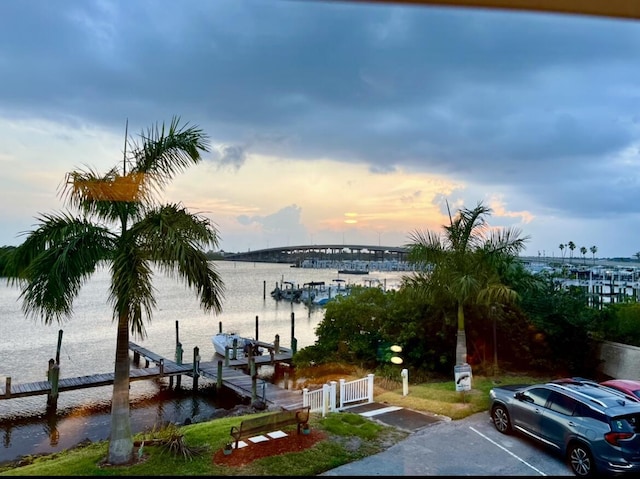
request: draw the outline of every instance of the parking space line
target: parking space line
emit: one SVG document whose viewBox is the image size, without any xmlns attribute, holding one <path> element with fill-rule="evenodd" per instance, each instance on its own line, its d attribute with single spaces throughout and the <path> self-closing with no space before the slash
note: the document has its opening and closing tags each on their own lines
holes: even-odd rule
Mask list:
<svg viewBox="0 0 640 479">
<path fill-rule="evenodd" d="M 548 475 L 538 469 L 525 461 L 513 453 L 483 434 L 472 427 L 470 429 L 491 443 L 509 454 L 524 464 L 540 474 L 540 475 L 544 476 Z"/>
</svg>

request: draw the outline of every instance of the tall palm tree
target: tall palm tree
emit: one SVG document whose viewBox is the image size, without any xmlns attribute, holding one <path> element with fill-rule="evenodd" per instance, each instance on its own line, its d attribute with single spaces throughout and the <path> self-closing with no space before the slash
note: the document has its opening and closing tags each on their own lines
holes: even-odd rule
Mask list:
<svg viewBox="0 0 640 479">
<path fill-rule="evenodd" d="M 117 166 L 101 175 L 91 170 L 68 172 L 61 194 L 67 206 L 79 210 L 77 215 L 68 212 L 41 215 L 37 229 L 29 232 L 23 244 L 16 248 L 11 258 L 10 280 L 22 285 L 23 310 L 27 316 L 40 317 L 47 325 L 72 315 L 72 305 L 82 285 L 88 281 L 98 266 L 110 267 L 111 280 L 109 300 L 113 308 L 113 319 L 117 324 L 117 333 L 108 461 L 112 464 L 125 464 L 133 460 L 133 438 L 130 422 L 129 393 L 129 333 L 145 338 L 144 320 L 150 321 L 156 303 L 152 281 L 154 265 L 160 271 L 180 279 L 197 291 L 203 311 L 219 313 L 224 292 L 224 285 L 213 264 L 207 261 L 205 254 L 207 247 L 218 245 L 218 233 L 208 219 L 188 212 L 181 204 L 161 204 L 155 200 L 162 189 L 176 174 L 201 161 L 201 152 L 208 152 L 208 138 L 199 128 L 180 124 L 180 119 L 174 116 L 168 128 L 163 124 L 142 133 L 140 145 L 125 134 L 125 157 L 120 170 Z"/>
<path fill-rule="evenodd" d="M 583 264 L 587 264 L 585 262 L 586 254 L 588 251 L 586 247 L 585 246 L 581 246 L 583 247 L 580 247 L 580 251 L 583 256 Z"/>
<path fill-rule="evenodd" d="M 565 244 L 560 243 L 559 247 L 561 251 L 562 260 L 564 263 L 564 254 Z"/>
<path fill-rule="evenodd" d="M 417 230 L 411 233 L 408 248 L 408 260 L 420 267 L 414 275 L 405 278 L 407 285 L 424 294 L 426 299 L 434 304 L 445 307 L 449 305 L 456 311 L 457 321 L 456 364 L 467 363 L 467 351 L 465 329 L 465 307 L 475 302 L 487 306 L 510 303 L 517 299 L 517 293 L 502 282 L 498 273 L 499 267 L 504 260 L 518 255 L 523 249 L 528 237 L 520 238 L 520 231 L 514 228 L 491 229 L 484 218 L 493 211 L 479 202 L 474 209 L 461 208 L 453 218 L 447 202 L 449 225 L 443 226 L 443 233 L 428 230 L 424 231 Z"/>
<path fill-rule="evenodd" d="M 568 243 L 568 247 L 570 250 L 570 261 L 572 264 L 573 251 L 575 250 L 576 246 L 574 242 L 573 241 L 569 241 Z"/>
<path fill-rule="evenodd" d="M 594 245 L 590 247 L 590 251 L 592 254 L 593 263 L 595 266 L 595 255 L 597 252 L 598 248 Z"/>
</svg>

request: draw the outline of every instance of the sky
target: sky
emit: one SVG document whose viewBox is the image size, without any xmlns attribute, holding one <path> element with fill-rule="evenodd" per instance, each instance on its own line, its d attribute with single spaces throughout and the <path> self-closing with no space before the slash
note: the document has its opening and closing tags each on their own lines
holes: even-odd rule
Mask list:
<svg viewBox="0 0 640 479">
<path fill-rule="evenodd" d="M 492 209 L 487 221 L 491 226 L 516 228 L 527 241 L 522 255 L 561 258 L 560 245 L 575 242 L 574 258 L 582 257 L 580 247 L 597 247 L 596 258 L 633 257 L 640 249 L 640 21 L 517 11 L 316 0 L 3 0 L 0 5 L 0 186 L 0 245 L 19 245 L 40 215 L 66 209 L 59 192 L 67 172 L 88 167 L 103 173 L 122 162 L 126 124 L 131 138 L 175 117 L 206 132 L 211 146 L 203 161 L 177 176 L 162 194 L 164 202 L 181 202 L 192 212 L 209 217 L 219 233 L 219 250 L 239 252 L 282 246 L 325 244 L 405 246 L 416 231 L 440 231 L 449 222 L 447 209 L 473 208 L 480 202 Z"/>
</svg>

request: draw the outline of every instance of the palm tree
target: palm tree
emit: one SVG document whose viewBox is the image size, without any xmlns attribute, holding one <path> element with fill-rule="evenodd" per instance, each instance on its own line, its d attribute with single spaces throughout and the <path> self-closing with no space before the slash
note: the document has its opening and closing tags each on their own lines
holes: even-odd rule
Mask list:
<svg viewBox="0 0 640 479">
<path fill-rule="evenodd" d="M 593 263 L 595 266 L 595 255 L 598 249 L 595 245 L 590 247 L 590 251 L 592 254 Z"/>
<path fill-rule="evenodd" d="M 465 330 L 465 307 L 476 302 L 488 306 L 512 302 L 517 299 L 517 293 L 501 282 L 498 271 L 501 261 L 516 256 L 521 252 L 528 237 L 519 238 L 520 233 L 516 228 L 490 229 L 484 217 L 493 211 L 479 202 L 474 209 L 461 208 L 453 218 L 447 202 L 450 224 L 444 227 L 443 235 L 433 231 L 415 231 L 409 235 L 411 241 L 408 245 L 408 260 L 419 266 L 418 271 L 412 276 L 405 278 L 407 285 L 424 294 L 427 300 L 442 307 L 451 307 L 456 311 L 457 320 L 456 364 L 466 363 L 467 353 Z"/>
<path fill-rule="evenodd" d="M 125 157 L 120 171 L 117 166 L 102 175 L 90 170 L 68 172 L 61 194 L 67 205 L 80 211 L 76 216 L 68 212 L 41 215 L 38 228 L 30 232 L 23 244 L 16 248 L 11 258 L 10 280 L 22 286 L 23 311 L 36 319 L 41 316 L 46 325 L 71 316 L 73 300 L 97 268 L 103 265 L 110 268 L 111 280 L 109 300 L 113 308 L 113 318 L 117 325 L 117 333 L 108 458 L 110 464 L 125 464 L 133 460 L 133 439 L 130 423 L 129 388 L 130 363 L 129 358 L 129 332 L 142 338 L 146 336 L 144 321 L 150 321 L 156 303 L 152 281 L 154 265 L 162 272 L 180 279 L 196 290 L 203 311 L 219 313 L 224 292 L 224 285 L 212 263 L 208 262 L 205 253 L 207 246 L 218 246 L 218 233 L 208 219 L 188 212 L 181 204 L 161 205 L 154 198 L 176 174 L 201 161 L 201 151 L 208 151 L 207 137 L 199 128 L 180 124 L 179 118 L 174 116 L 167 130 L 163 124 L 142 133 L 139 145 L 125 134 Z"/>
<path fill-rule="evenodd" d="M 570 261 L 572 264 L 573 251 L 575 250 L 576 246 L 574 242 L 573 241 L 569 241 L 568 243 L 568 247 L 570 250 Z"/>
<path fill-rule="evenodd" d="M 560 243 L 559 247 L 561 251 L 562 260 L 564 263 L 564 254 L 565 244 Z"/>
<path fill-rule="evenodd" d="M 583 247 L 580 247 L 580 251 L 583 256 L 583 264 L 586 264 L 585 261 L 586 254 L 588 251 L 586 247 L 585 246 L 581 246 Z"/>
</svg>

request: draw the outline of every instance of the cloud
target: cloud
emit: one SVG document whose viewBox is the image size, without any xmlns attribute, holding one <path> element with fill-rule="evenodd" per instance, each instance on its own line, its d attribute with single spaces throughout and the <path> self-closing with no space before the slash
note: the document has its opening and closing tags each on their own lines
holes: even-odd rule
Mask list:
<svg viewBox="0 0 640 479">
<path fill-rule="evenodd" d="M 331 215 L 324 213 L 326 197 L 342 197 L 358 205 L 358 239 L 366 240 L 365 227 L 376 241 L 381 217 L 399 244 L 414 227 L 441 224 L 446 217 L 445 198 L 452 207 L 474 206 L 479 199 L 500 198 L 492 223 L 517 224 L 534 237 L 533 251 L 580 232 L 588 243 L 597 243 L 602 255 L 635 253 L 632 232 L 640 228 L 638 174 L 638 87 L 635 80 L 640 76 L 640 26 L 636 21 L 477 9 L 318 1 L 244 0 L 119 1 L 66 0 L 62 2 L 8 0 L 0 3 L 0 124 L 14 127 L 0 134 L 0 159 L 3 165 L 29 161 L 31 170 L 57 179 L 74 166 L 98 162 L 101 168 L 119 161 L 125 122 L 135 131 L 177 115 L 204 128 L 215 146 L 207 157 L 209 169 L 198 169 L 204 197 L 194 198 L 189 187 L 179 187 L 192 204 L 221 206 L 220 224 L 263 232 L 274 245 L 276 231 L 300 242 L 336 234 L 346 209 Z M 272 172 L 256 166 L 255 158 L 272 158 L 281 169 Z M 422 184 L 403 184 L 399 193 L 392 182 L 411 174 Z M 382 213 L 381 202 L 405 207 Z M 46 125 L 61 134 L 55 138 L 35 125 Z M 261 180 L 277 186 L 277 191 L 262 190 Z M 364 171 L 345 180 L 344 171 Z M 240 238 L 234 232 L 222 235 L 230 241 Z M 353 198 L 349 181 L 363 198 Z M 47 151 L 38 162 L 33 150 Z M 272 194 L 280 195 L 280 202 L 265 199 Z M 331 164 L 332 171 L 312 167 Z M 236 191 L 219 183 L 223 177 Z"/>
</svg>

